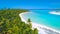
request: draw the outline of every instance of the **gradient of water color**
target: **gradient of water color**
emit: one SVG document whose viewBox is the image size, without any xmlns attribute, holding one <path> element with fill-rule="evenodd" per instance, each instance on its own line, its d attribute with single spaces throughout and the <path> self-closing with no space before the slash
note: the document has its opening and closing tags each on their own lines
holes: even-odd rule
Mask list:
<svg viewBox="0 0 60 34">
<path fill-rule="evenodd" d="M 25 20 L 28 20 L 26 19 L 30 18 L 32 22 L 33 22 L 47 26 L 60 31 L 60 15 L 50 14 L 49 13 L 49 12 L 56 11 L 58 12 L 60 10 L 30 10 L 30 13 L 28 13 L 23 15 Z"/>
</svg>

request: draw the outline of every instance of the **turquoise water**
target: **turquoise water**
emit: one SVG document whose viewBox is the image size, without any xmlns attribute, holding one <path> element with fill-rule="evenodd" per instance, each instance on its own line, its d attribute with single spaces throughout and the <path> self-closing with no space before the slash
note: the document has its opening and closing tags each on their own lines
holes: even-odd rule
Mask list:
<svg viewBox="0 0 60 34">
<path fill-rule="evenodd" d="M 24 18 L 27 20 L 29 18 L 30 18 L 32 22 L 33 22 L 47 26 L 60 31 L 60 15 L 50 14 L 48 13 L 52 11 L 54 11 L 52 10 L 30 10 L 31 13 L 24 14 Z M 54 10 L 55 11 L 60 11 L 58 10 Z"/>
</svg>

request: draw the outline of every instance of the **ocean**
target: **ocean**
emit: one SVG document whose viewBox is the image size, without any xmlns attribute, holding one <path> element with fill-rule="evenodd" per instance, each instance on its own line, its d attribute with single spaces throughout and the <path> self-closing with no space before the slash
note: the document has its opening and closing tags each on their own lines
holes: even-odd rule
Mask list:
<svg viewBox="0 0 60 34">
<path fill-rule="evenodd" d="M 23 15 L 24 19 L 27 21 L 29 17 L 31 20 L 31 21 L 36 23 L 41 24 L 46 26 L 57 30 L 60 31 L 60 17 L 59 13 L 60 11 L 58 10 L 30 10 L 29 13 Z M 57 12 L 55 13 L 52 12 Z"/>
</svg>

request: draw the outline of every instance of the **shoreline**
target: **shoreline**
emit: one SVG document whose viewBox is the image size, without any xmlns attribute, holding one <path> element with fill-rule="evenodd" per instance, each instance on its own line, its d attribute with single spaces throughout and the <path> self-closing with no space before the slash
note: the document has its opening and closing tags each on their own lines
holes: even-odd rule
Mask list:
<svg viewBox="0 0 60 34">
<path fill-rule="evenodd" d="M 56 30 L 46 26 L 33 22 L 32 23 L 32 29 L 37 28 L 38 29 L 38 33 L 41 33 L 41 29 L 43 32 L 44 33 L 46 34 L 43 29 L 46 29 L 47 30 L 56 32 L 60 34 L 60 32 Z M 25 22 L 26 23 L 27 23 L 26 20 L 24 20 L 22 15 L 30 12 L 24 12 L 18 15 L 22 18 L 20 19 Z"/>
</svg>

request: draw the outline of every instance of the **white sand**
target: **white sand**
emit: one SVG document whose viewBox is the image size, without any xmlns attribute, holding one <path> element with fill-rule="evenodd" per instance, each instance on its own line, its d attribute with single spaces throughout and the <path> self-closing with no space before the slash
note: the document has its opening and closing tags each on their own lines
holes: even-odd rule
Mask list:
<svg viewBox="0 0 60 34">
<path fill-rule="evenodd" d="M 32 29 L 37 28 L 38 29 L 38 33 L 41 34 L 47 34 L 44 29 L 44 28 L 48 30 L 52 30 L 52 31 L 60 33 L 60 31 L 58 31 L 56 30 L 43 25 L 35 23 L 36 22 L 32 22 Z M 25 12 L 18 15 L 21 17 L 22 21 L 25 21 L 23 22 L 27 23 L 26 20 L 24 20 L 22 15 L 30 12 Z"/>
</svg>

